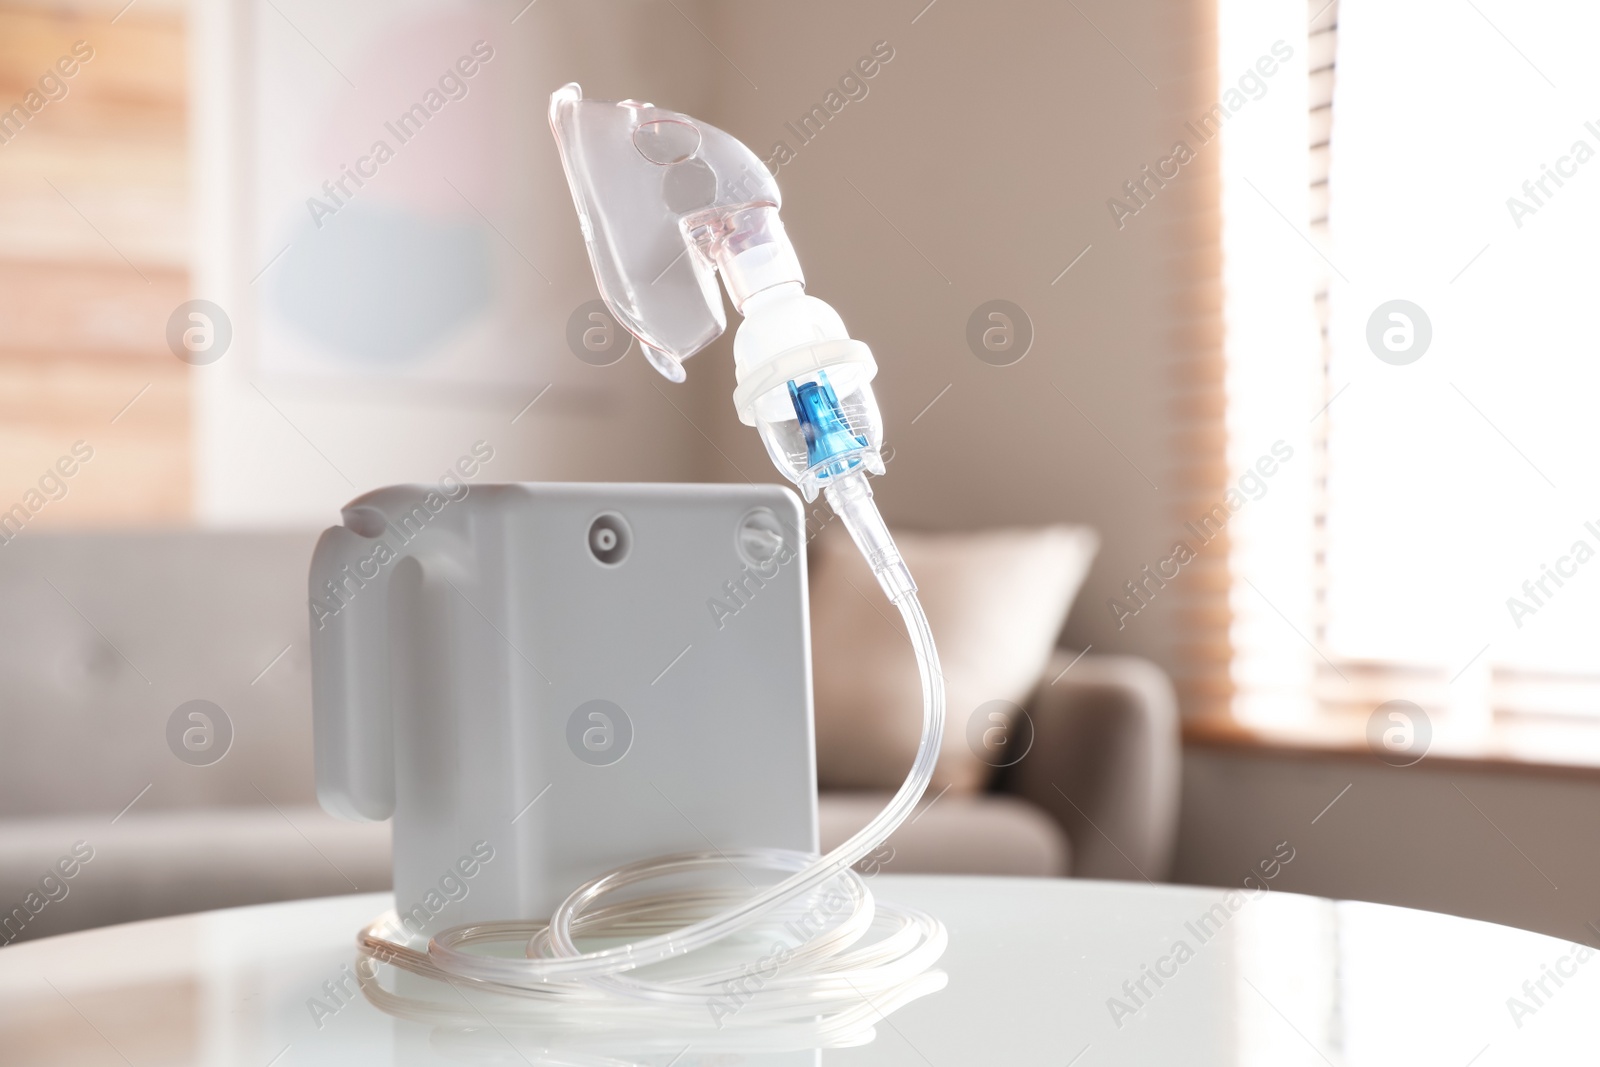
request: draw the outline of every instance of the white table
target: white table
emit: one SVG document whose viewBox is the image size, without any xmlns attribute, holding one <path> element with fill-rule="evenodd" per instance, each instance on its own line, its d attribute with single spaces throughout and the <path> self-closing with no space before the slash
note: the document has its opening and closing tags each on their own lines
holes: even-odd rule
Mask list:
<svg viewBox="0 0 1600 1067">
<path fill-rule="evenodd" d="M 1572 946 L 1541 935 L 1419 911 L 1274 893 L 1234 897 L 1205 927 L 1200 918 L 1225 898 L 1223 891 L 1117 883 L 882 875 L 871 882 L 875 893 L 921 907 L 941 917 L 950 930 L 947 988 L 895 1012 L 866 1047 L 738 1057 L 689 1049 L 674 1067 L 713 1064 L 1069 1065 L 1243 1065 L 1247 1067 L 1430 1065 L 1453 1067 L 1593 1062 L 1600 1021 L 1600 952 L 1578 961 Z M 383 1014 L 358 994 L 319 1027 L 307 1003 L 354 961 L 353 933 L 391 903 L 387 895 L 364 895 L 246 908 L 111 927 L 0 949 L 0 1064 L 246 1067 L 371 1064 L 500 1063 L 657 1063 L 671 1059 L 547 1058 L 530 1042 L 481 1027 L 474 1033 L 450 1032 Z M 1145 996 L 1136 991 L 1146 965 L 1167 972 L 1160 987 L 1144 976 Z M 1108 1001 L 1115 996 L 1134 1011 L 1115 1021 Z M 1534 1009 L 1513 1018 L 1512 996 Z M 1175 956 L 1179 940 L 1194 951 L 1180 963 Z M 1545 968 L 1569 972 L 1558 987 Z"/>
</svg>

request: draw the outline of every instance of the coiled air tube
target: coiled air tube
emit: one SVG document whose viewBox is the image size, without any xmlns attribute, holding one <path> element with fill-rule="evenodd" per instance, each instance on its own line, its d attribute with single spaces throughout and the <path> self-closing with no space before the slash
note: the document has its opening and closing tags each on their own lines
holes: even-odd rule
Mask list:
<svg viewBox="0 0 1600 1067">
<path fill-rule="evenodd" d="M 922 736 L 909 775 L 885 808 L 864 828 L 824 857 L 780 849 L 710 850 L 654 858 L 619 867 L 575 889 L 547 922 L 507 921 L 471 924 L 442 931 L 422 951 L 386 937 L 391 915 L 363 928 L 357 943 L 364 954 L 423 975 L 578 1010 L 588 1024 L 695 1029 L 820 1023 L 820 1035 L 857 1031 L 894 1006 L 943 985 L 943 975 L 926 973 L 945 949 L 947 935 L 940 921 L 915 909 L 877 901 L 853 866 L 874 852 L 912 813 L 932 777 L 943 735 L 946 701 L 935 642 L 915 590 L 871 498 L 864 474 L 851 473 L 825 491 L 904 618 L 916 656 L 923 696 Z M 726 873 L 730 866 L 787 875 L 752 894 L 746 889 L 709 887 L 663 890 L 613 903 L 611 895 L 632 887 L 704 873 Z M 681 957 L 721 942 L 730 960 L 681 961 Z M 524 945 L 521 957 L 485 954 L 472 948 L 510 942 Z M 631 940 L 586 951 L 576 945 L 578 937 Z M 664 973 L 647 977 L 633 972 L 658 963 Z"/>
</svg>

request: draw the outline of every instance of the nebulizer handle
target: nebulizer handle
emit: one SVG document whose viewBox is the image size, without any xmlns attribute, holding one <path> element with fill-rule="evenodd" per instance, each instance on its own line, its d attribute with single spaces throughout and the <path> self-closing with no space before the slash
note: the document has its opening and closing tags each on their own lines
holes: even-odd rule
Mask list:
<svg viewBox="0 0 1600 1067">
<path fill-rule="evenodd" d="M 943 983 L 928 971 L 946 945 L 943 925 L 920 911 L 875 900 L 853 866 L 876 850 L 911 813 L 932 778 L 944 727 L 944 690 L 936 649 L 914 583 L 872 498 L 867 474 L 883 474 L 881 417 L 870 385 L 877 368 L 868 346 L 850 337 L 835 309 L 805 292 L 805 277 L 778 213 L 782 200 L 770 172 L 744 144 L 714 126 L 646 103 L 586 101 L 575 83 L 551 95 L 550 119 L 601 295 L 619 322 L 639 339 L 651 364 L 673 382 L 684 380 L 684 363 L 725 330 L 718 276 L 743 319 L 734 341 L 736 412 L 759 433 L 774 463 L 809 501 L 823 494 L 907 623 L 923 691 L 922 734 L 910 774 L 882 812 L 849 840 L 823 857 L 772 849 L 692 853 L 646 860 L 611 871 L 574 890 L 546 924 L 486 923 L 443 931 L 423 952 L 396 942 L 376 923 L 359 940 L 366 952 L 421 973 L 592 1012 L 596 1019 L 648 1009 L 652 1026 L 694 1028 L 711 1016 L 719 1027 L 824 1019 L 839 1027 L 868 1025 L 888 1005 Z M 819 900 L 836 901 L 810 939 L 753 991 L 742 981 L 736 1010 L 719 1015 L 714 1005 L 750 966 L 676 967 L 669 976 L 632 973 L 750 933 L 760 924 L 797 914 L 815 917 Z M 778 881 L 751 893 L 679 888 L 643 894 L 637 887 L 725 869 L 730 865 L 776 872 Z M 484 954 L 477 948 L 509 939 L 526 942 L 522 957 Z M 577 938 L 638 935 L 599 949 L 580 949 Z"/>
</svg>

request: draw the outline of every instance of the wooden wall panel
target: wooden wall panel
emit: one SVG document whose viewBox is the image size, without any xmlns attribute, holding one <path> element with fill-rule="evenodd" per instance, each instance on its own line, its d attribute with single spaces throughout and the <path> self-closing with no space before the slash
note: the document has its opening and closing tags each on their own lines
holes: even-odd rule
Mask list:
<svg viewBox="0 0 1600 1067">
<path fill-rule="evenodd" d="M 0 143 L 0 512 L 39 498 L 39 480 L 81 440 L 94 450 L 93 459 L 79 466 L 64 495 L 39 506 L 24 527 L 182 522 L 190 516 L 190 369 L 165 346 L 166 321 L 190 293 L 185 39 L 181 15 L 166 5 L 133 6 L 112 22 L 121 6 L 0 2 L 0 112 L 19 102 L 77 41 L 86 41 L 95 52 L 66 82 L 67 92 L 32 115 L 22 130 Z"/>
</svg>

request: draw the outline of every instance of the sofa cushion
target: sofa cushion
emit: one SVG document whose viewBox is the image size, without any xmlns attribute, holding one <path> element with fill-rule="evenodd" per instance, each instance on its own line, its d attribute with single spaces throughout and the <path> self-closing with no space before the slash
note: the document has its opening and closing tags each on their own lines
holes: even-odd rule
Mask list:
<svg viewBox="0 0 1600 1067">
<path fill-rule="evenodd" d="M 258 903 L 389 889 L 391 883 L 389 822 L 359 823 L 334 819 L 316 807 L 262 806 L 193 811 L 130 811 L 111 824 L 101 817 L 53 817 L 0 820 L 0 944 L 114 923 Z M 921 808 L 864 867 L 894 873 L 961 873 L 996 875 L 1051 876 L 1067 874 L 1069 847 L 1062 829 L 1034 805 L 1008 796 L 944 796 Z M 885 794 L 824 794 L 819 805 L 823 849 L 835 847 L 870 821 L 890 798 Z"/>
<path fill-rule="evenodd" d="M 0 644 L 0 677 L 5 684 L 4 744 L 0 744 L 0 810 L 9 816 L 96 815 L 105 824 L 139 795 L 134 811 L 220 806 L 314 803 L 306 572 L 316 535 L 310 531 L 112 531 L 53 533 L 28 528 L 0 553 L 0 598 L 13 620 Z M 179 739 L 194 720 L 178 710 L 195 699 L 215 704 L 213 739 L 221 758 L 184 760 L 169 728 L 176 717 Z"/>
<path fill-rule="evenodd" d="M 1032 529 L 1002 529 L 971 533 L 896 533 L 896 541 L 914 577 L 937 644 L 946 685 L 947 707 L 944 741 L 932 788 L 966 794 L 982 788 L 993 769 L 968 738 L 969 722 L 1020 704 L 1036 685 L 1099 542 L 1088 527 L 1052 526 Z M 879 586 L 845 531 L 836 525 L 813 540 L 809 558 L 818 774 L 822 789 L 877 790 L 897 788 L 910 768 L 920 736 L 922 696 L 913 653 L 898 612 L 885 601 Z"/>
<path fill-rule="evenodd" d="M 0 820 L 0 944 L 114 923 L 249 904 L 388 889 L 390 885 L 390 823 L 346 823 L 310 806 L 260 806 L 198 810 L 130 811 L 112 824 L 106 818 L 62 816 Z"/>
<path fill-rule="evenodd" d="M 1066 877 L 1069 871 L 1070 845 L 1062 828 L 1036 806 L 1018 798 L 996 794 L 958 795 L 952 791 L 941 796 L 931 795 L 883 846 L 857 867 L 866 872 Z M 880 812 L 893 794 L 883 793 L 823 793 L 819 811 L 821 845 L 825 852 L 844 842 Z"/>
</svg>

